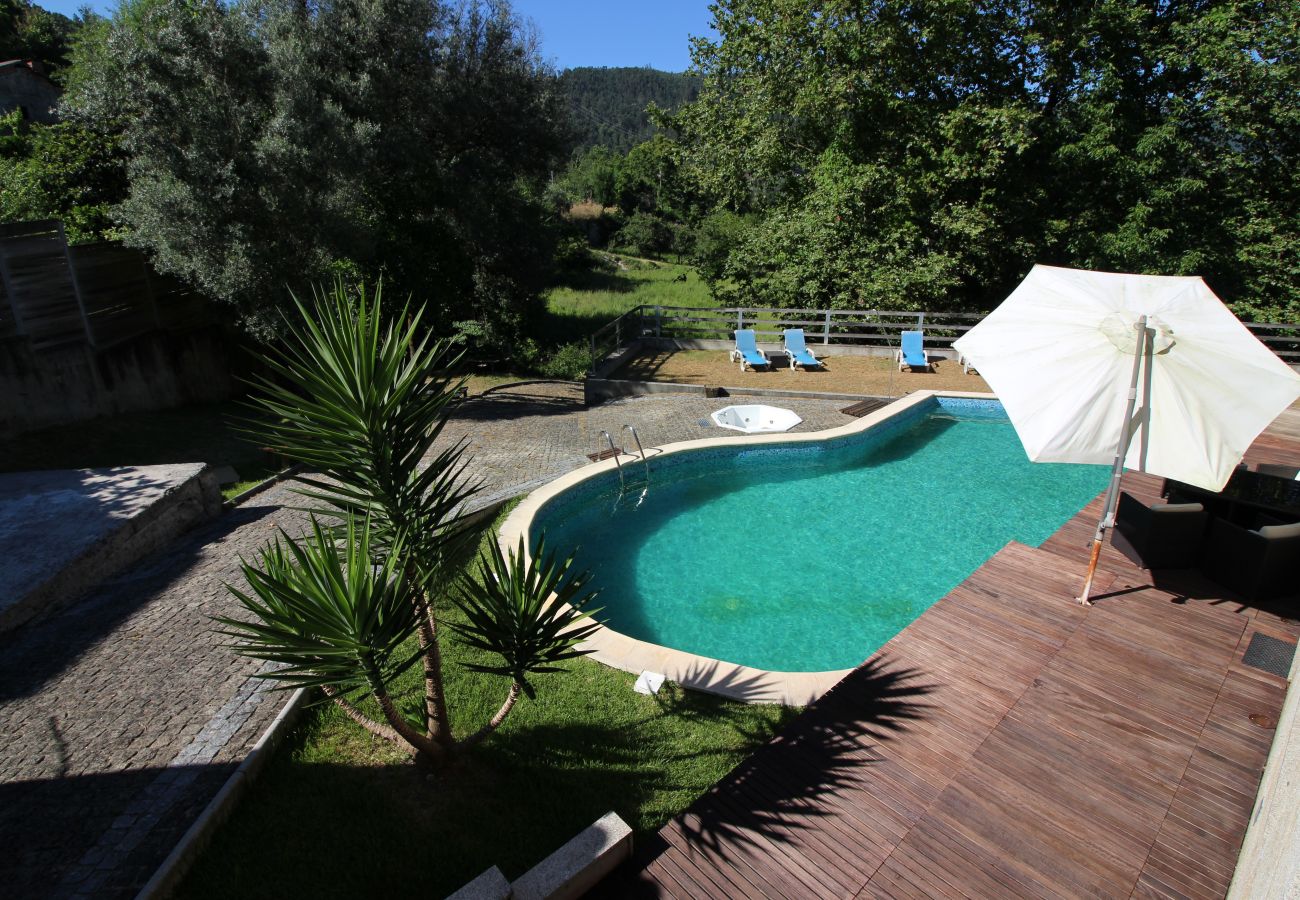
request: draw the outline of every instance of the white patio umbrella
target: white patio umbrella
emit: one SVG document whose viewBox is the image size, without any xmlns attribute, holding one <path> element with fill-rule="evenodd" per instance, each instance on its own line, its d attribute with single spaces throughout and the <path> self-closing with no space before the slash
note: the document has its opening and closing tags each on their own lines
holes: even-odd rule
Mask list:
<svg viewBox="0 0 1300 900">
<path fill-rule="evenodd" d="M 1256 436 L 1300 395 L 1300 377 L 1248 331 L 1198 277 L 1146 276 L 1037 266 L 998 308 L 952 345 L 979 370 L 1001 401 L 1032 461 L 1114 465 L 1112 477 L 1080 601 L 1086 604 L 1105 532 L 1112 524 L 1123 468 L 1164 476 L 1215 491 L 1221 490 Z"/>
</svg>

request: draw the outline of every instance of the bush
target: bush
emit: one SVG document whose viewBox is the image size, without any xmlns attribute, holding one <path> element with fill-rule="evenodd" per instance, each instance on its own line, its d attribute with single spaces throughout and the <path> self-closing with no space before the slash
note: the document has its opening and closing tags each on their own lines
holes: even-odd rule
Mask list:
<svg viewBox="0 0 1300 900">
<path fill-rule="evenodd" d="M 541 366 L 542 373 L 549 378 L 572 380 L 581 379 L 590 369 L 594 361 L 589 348 L 581 342 L 575 342 L 563 346 Z"/>
<path fill-rule="evenodd" d="M 721 281 L 726 275 L 726 267 L 730 254 L 741 240 L 747 226 L 741 217 L 725 209 L 720 209 L 711 213 L 702 220 L 694 234 L 693 261 L 702 278 L 711 284 Z"/>
<path fill-rule="evenodd" d="M 554 260 L 557 271 L 570 272 L 584 271 L 592 267 L 593 259 L 588 249 L 587 242 L 581 237 L 573 235 L 562 238 L 558 243 L 555 251 Z"/>
<path fill-rule="evenodd" d="M 655 215 L 643 212 L 637 212 L 630 216 L 617 235 L 617 242 L 619 246 L 642 256 L 659 255 L 670 248 L 673 236 L 670 227 L 661 219 Z"/>
</svg>

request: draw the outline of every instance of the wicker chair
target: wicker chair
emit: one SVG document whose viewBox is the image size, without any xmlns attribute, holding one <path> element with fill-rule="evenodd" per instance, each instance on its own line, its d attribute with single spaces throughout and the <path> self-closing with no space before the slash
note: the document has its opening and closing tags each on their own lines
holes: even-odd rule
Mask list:
<svg viewBox="0 0 1300 900">
<path fill-rule="evenodd" d="M 1195 567 L 1205 531 L 1208 517 L 1201 503 L 1157 504 L 1149 507 L 1126 492 L 1122 492 L 1118 506 L 1115 530 L 1112 537 L 1112 544 L 1146 569 L 1178 569 Z"/>
<path fill-rule="evenodd" d="M 1214 519 L 1211 526 L 1201 567 L 1206 575 L 1249 601 L 1264 601 L 1289 596 L 1300 596 L 1300 522 L 1263 526 L 1256 529 L 1248 529 L 1222 519 Z"/>
</svg>

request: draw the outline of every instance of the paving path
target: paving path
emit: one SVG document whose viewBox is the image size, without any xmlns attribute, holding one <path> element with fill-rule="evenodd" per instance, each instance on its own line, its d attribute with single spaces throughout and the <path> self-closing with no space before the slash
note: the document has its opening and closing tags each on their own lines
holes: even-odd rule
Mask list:
<svg viewBox="0 0 1300 900">
<path fill-rule="evenodd" d="M 294 500 L 286 487 L 276 486 L 140 562 L 61 613 L 28 623 L 0 637 L 0 858 L 0 893 L 7 898 L 129 897 L 143 885 L 279 711 L 284 695 L 266 693 L 255 676 L 259 663 L 234 657 L 213 635 L 211 617 L 237 611 L 223 584 L 239 579 L 239 557 L 252 557 L 279 529 L 301 528 L 302 515 L 285 507 Z M 586 463 L 604 428 L 619 439 L 623 424 L 634 424 L 646 447 L 721 433 L 699 422 L 729 402 L 684 395 L 633 398 L 586 409 L 574 385 L 548 383 L 498 390 L 460 406 L 441 441 L 468 439 L 473 473 L 484 480 L 480 505 L 519 493 Z M 806 421 L 795 430 L 818 430 L 850 421 L 837 411 L 843 402 L 780 400 L 779 405 L 796 410 Z"/>
</svg>

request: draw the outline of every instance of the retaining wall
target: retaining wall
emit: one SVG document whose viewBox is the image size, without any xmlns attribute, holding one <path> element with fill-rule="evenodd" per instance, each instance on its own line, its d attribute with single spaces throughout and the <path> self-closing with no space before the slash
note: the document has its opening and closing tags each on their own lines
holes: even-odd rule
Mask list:
<svg viewBox="0 0 1300 900">
<path fill-rule="evenodd" d="M 26 341 L 0 341 L 0 433 L 11 435 L 34 429 L 121 413 L 150 411 L 194 403 L 221 401 L 231 396 L 232 384 L 226 344 L 215 328 L 183 332 L 154 332 L 98 352 L 81 343 L 35 351 Z"/>
</svg>

